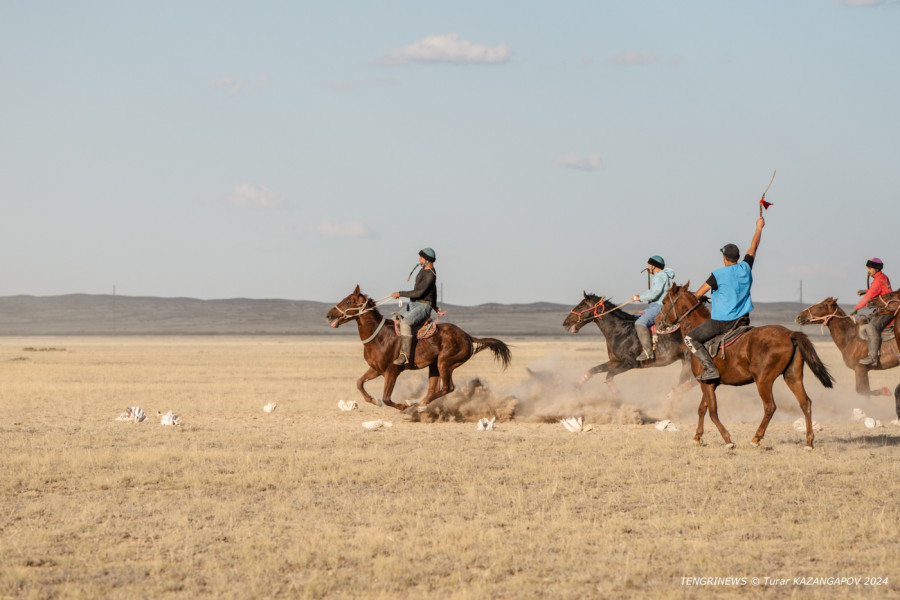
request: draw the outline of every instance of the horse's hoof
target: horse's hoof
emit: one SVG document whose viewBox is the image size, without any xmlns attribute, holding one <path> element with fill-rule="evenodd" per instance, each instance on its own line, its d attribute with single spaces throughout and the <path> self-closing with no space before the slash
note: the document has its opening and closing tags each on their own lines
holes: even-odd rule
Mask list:
<svg viewBox="0 0 900 600">
<path fill-rule="evenodd" d="M 404 403 L 408 406 L 414 406 L 419 404 L 420 400 L 412 399 L 413 398 L 408 398 Z"/>
<path fill-rule="evenodd" d="M 426 411 L 427 409 L 427 405 L 416 405 L 415 408 L 416 412 L 421 413 Z"/>
<path fill-rule="evenodd" d="M 804 447 L 804 450 L 808 451 L 812 451 L 814 446 L 808 445 Z"/>
<path fill-rule="evenodd" d="M 383 407 L 384 405 L 383 401 L 379 398 L 376 398 L 376 405 L 379 407 Z"/>
<path fill-rule="evenodd" d="M 693 438 L 692 443 L 697 446 L 701 446 L 703 444 L 702 439 L 694 439 Z"/>
<path fill-rule="evenodd" d="M 724 448 L 728 450 L 736 449 L 735 448 L 735 444 L 731 442 L 726 444 L 725 444 Z"/>
<path fill-rule="evenodd" d="M 759 447 L 759 443 L 757 442 L 751 441 L 750 444 L 752 447 L 757 448 Z"/>
</svg>

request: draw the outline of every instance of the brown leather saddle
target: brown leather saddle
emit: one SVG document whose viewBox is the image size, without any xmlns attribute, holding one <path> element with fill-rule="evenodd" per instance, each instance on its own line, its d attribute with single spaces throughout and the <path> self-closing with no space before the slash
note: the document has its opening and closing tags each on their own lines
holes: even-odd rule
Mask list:
<svg viewBox="0 0 900 600">
<path fill-rule="evenodd" d="M 753 329 L 753 326 L 748 325 L 744 326 L 739 326 L 709 340 L 705 345 L 710 356 L 714 358 L 718 355 L 720 351 L 724 354 L 725 348 L 731 345 L 745 333 Z"/>
<path fill-rule="evenodd" d="M 428 318 L 425 323 L 416 329 L 416 340 L 421 340 L 431 338 L 437 331 L 437 326 L 438 324 L 436 319 Z M 393 320 L 395 333 L 400 334 L 398 320 Z"/>
</svg>

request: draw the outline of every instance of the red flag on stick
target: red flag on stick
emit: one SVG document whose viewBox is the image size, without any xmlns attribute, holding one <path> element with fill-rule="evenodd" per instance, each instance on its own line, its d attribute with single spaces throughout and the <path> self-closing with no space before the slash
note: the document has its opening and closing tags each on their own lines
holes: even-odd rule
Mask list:
<svg viewBox="0 0 900 600">
<path fill-rule="evenodd" d="M 773 171 L 773 175 L 759 202 L 760 202 L 760 216 L 762 216 L 763 210 L 767 210 L 773 203 L 765 200 L 765 196 L 773 181 L 777 171 Z"/>
</svg>

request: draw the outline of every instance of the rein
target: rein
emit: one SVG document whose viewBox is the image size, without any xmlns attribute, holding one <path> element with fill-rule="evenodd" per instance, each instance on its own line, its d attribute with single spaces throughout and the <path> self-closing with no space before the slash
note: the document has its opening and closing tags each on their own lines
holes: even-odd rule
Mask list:
<svg viewBox="0 0 900 600">
<path fill-rule="evenodd" d="M 822 321 L 820 331 L 824 336 L 824 329 L 832 318 L 847 318 L 853 320 L 853 317 L 848 315 L 837 315 L 838 309 L 837 305 L 831 314 L 823 316 L 813 316 L 811 312 L 810 312 L 813 307 L 806 308 L 804 312 L 807 312 L 811 323 Z"/>
<path fill-rule="evenodd" d="M 677 330 L 684 319 L 702 304 L 699 300 L 679 318 L 675 312 L 676 319 L 670 326 L 668 322 L 668 317 L 669 313 L 674 311 L 676 303 L 680 297 L 686 293 L 691 293 L 686 290 L 679 293 L 677 297 L 673 299 L 671 304 L 663 315 L 663 323 L 669 326 L 664 331 L 659 331 L 660 334 L 665 335 L 669 334 Z"/>
<path fill-rule="evenodd" d="M 894 310 L 895 314 L 900 308 L 900 299 L 894 298 L 895 299 L 885 300 L 883 295 L 877 297 L 873 299 L 873 302 L 880 302 L 883 309 L 888 310 Z M 893 309 L 892 306 L 893 304 L 897 304 L 897 309 Z"/>
<path fill-rule="evenodd" d="M 334 308 L 340 313 L 342 318 L 349 320 L 355 319 L 368 312 L 375 310 L 377 306 L 386 303 L 386 301 L 392 299 L 392 296 L 387 296 L 373 302 L 373 305 L 368 307 L 365 305 L 371 300 L 368 296 L 359 306 L 349 307 L 347 310 L 341 309 L 339 305 L 335 305 Z M 352 315 L 351 311 L 356 311 Z"/>
<path fill-rule="evenodd" d="M 605 296 L 600 298 L 597 303 L 580 311 L 573 309 L 569 312 L 579 316 L 579 323 L 584 322 L 591 321 L 595 319 L 599 319 L 608 314 L 631 303 L 631 301 L 625 302 L 606 311 L 606 305 Z M 593 314 L 588 318 L 583 317 L 584 314 L 593 311 Z M 602 311 L 604 312 L 598 312 L 598 309 Z"/>
</svg>

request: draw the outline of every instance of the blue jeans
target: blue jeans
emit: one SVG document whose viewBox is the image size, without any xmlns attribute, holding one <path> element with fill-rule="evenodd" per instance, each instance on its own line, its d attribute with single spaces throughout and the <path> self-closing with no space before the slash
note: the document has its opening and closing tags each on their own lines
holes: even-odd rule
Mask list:
<svg viewBox="0 0 900 600">
<path fill-rule="evenodd" d="M 403 322 L 408 324 L 412 328 L 418 327 L 425 323 L 430 315 L 432 308 L 430 304 L 426 302 L 418 302 L 414 301 L 407 304 L 404 315 L 402 310 L 401 313 Z"/>
<path fill-rule="evenodd" d="M 634 324 L 643 326 L 649 329 L 654 323 L 656 317 L 661 310 L 663 304 L 654 302 L 649 304 L 642 314 L 638 318 Z"/>
</svg>

